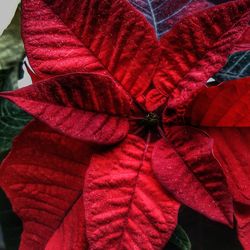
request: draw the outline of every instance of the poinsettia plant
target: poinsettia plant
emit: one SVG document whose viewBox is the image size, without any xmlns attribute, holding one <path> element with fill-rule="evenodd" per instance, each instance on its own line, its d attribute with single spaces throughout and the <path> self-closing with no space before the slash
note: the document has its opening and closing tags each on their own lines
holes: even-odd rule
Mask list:
<svg viewBox="0 0 250 250">
<path fill-rule="evenodd" d="M 20 249 L 162 249 L 170 238 L 178 223 L 177 218 L 180 205 L 185 205 L 215 221 L 234 227 L 236 218 L 239 238 L 245 249 L 250 249 L 249 206 L 250 193 L 248 173 L 249 143 L 249 78 L 226 82 L 218 86 L 207 88 L 206 81 L 222 68 L 230 54 L 244 43 L 250 19 L 250 0 L 237 0 L 215 6 L 204 1 L 197 1 L 191 5 L 186 1 L 179 1 L 172 15 L 169 8 L 153 5 L 153 1 L 143 1 L 142 9 L 151 13 L 146 19 L 136 8 L 138 1 L 116 0 L 68 0 L 22 0 L 22 33 L 26 50 L 31 66 L 30 72 L 34 84 L 14 91 L 1 93 L 0 96 L 13 102 L 35 118 L 14 141 L 11 151 L 0 167 L 0 184 L 12 202 L 14 209 L 22 220 L 24 229 Z M 184 10 L 183 16 L 178 15 Z"/>
</svg>

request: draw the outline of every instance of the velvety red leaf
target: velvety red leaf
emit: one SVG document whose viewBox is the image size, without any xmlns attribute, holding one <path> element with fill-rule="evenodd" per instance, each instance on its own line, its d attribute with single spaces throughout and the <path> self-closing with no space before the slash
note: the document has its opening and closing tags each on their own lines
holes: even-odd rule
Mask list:
<svg viewBox="0 0 250 250">
<path fill-rule="evenodd" d="M 212 140 L 201 131 L 190 127 L 173 127 L 167 131 L 167 140 L 161 139 L 156 145 L 153 152 L 152 161 L 153 170 L 161 184 L 181 202 L 208 217 L 219 222 L 231 225 L 233 224 L 233 210 L 231 197 L 227 188 L 225 178 L 219 164 L 214 157 L 212 151 Z"/>
<path fill-rule="evenodd" d="M 56 0 L 24 0 L 22 5 L 23 15 L 22 23 L 23 27 L 23 35 L 26 51 L 31 65 L 37 74 L 44 77 L 52 75 L 86 71 L 91 72 L 101 72 L 104 74 L 111 75 L 128 91 L 134 96 L 136 96 L 143 92 L 149 86 L 155 66 L 158 61 L 158 47 L 153 28 L 150 25 L 146 20 L 135 12 L 133 7 L 125 0 L 107 0 L 103 1 L 95 0 L 88 1 L 66 0 L 68 1 Z"/>
<path fill-rule="evenodd" d="M 249 145 L 250 139 L 250 132 L 249 128 L 203 128 L 213 137 L 214 141 L 214 154 L 221 164 L 226 175 L 230 190 L 233 196 L 235 202 L 234 206 L 237 223 L 239 238 L 242 244 L 246 250 L 250 249 L 250 179 L 250 170 L 249 166 L 250 158 L 250 149 Z"/>
<path fill-rule="evenodd" d="M 65 134 L 78 139 L 104 144 L 111 144 L 121 140 L 126 136 L 129 128 L 127 117 L 130 111 L 130 101 L 126 94 L 122 89 L 112 82 L 110 78 L 101 75 L 97 75 L 82 73 L 75 73 L 51 78 L 15 91 L 2 93 L 0 95 L 10 100 L 26 111 L 47 124 Z"/>
<path fill-rule="evenodd" d="M 11 152 L 2 165 L 0 169 L 0 185 L 4 190 L 10 199 L 14 210 L 23 221 L 23 231 L 20 250 L 61 249 L 69 250 L 73 249 L 80 250 L 86 249 L 85 230 L 84 213 L 82 193 L 83 183 L 83 178 L 92 151 L 88 145 L 61 135 L 41 124 L 37 122 L 33 122 L 25 128 L 21 135 L 16 138 Z"/>
<path fill-rule="evenodd" d="M 84 199 L 87 224 L 87 236 L 92 249 L 141 249 L 145 250 L 162 249 L 164 245 L 171 235 L 177 223 L 178 203 L 166 194 L 153 175 L 150 163 L 153 145 L 146 143 L 138 137 L 130 135 L 126 140 L 114 149 L 94 155 L 91 160 L 90 167 L 86 173 Z"/>
<path fill-rule="evenodd" d="M 249 24 L 247 30 L 243 33 L 241 37 L 234 48 L 233 52 L 235 53 L 237 52 L 246 51 L 250 50 L 250 26 Z"/>
<path fill-rule="evenodd" d="M 153 89 L 149 91 L 146 98 L 144 102 L 145 104 L 146 109 L 150 112 L 154 111 L 155 110 L 159 107 L 165 104 L 166 102 L 166 98 L 160 91 L 156 89 Z"/>
<path fill-rule="evenodd" d="M 186 115 L 192 125 L 210 126 L 223 127 L 249 127 L 250 125 L 250 77 L 248 78 L 243 78 L 238 80 L 234 80 L 223 83 L 218 86 L 208 88 L 204 86 L 201 90 L 188 109 Z"/>
<path fill-rule="evenodd" d="M 213 7 L 192 16 L 185 18 L 181 21 L 168 33 L 161 39 L 162 53 L 161 61 L 154 77 L 154 83 L 159 92 L 168 97 L 172 92 L 172 100 L 169 101 L 169 105 L 176 106 L 185 103 L 190 98 L 189 93 L 202 85 L 225 64 L 227 57 L 233 49 L 235 44 L 242 34 L 247 28 L 248 23 L 250 19 L 250 2 L 247 0 L 237 0 Z M 184 93 L 180 93 L 182 90 Z"/>
</svg>

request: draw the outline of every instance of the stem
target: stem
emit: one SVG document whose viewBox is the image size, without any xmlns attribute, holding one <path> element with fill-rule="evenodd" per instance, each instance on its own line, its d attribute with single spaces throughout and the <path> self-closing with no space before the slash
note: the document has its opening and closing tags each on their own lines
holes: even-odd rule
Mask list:
<svg viewBox="0 0 250 250">
<path fill-rule="evenodd" d="M 133 120 L 131 121 L 136 120 L 141 120 L 145 118 L 143 117 L 130 116 L 129 119 L 129 120 Z"/>
<path fill-rule="evenodd" d="M 135 135 L 137 135 L 144 130 L 144 127 L 142 126 L 140 127 L 134 132 L 131 132 Z"/>
<path fill-rule="evenodd" d="M 167 142 L 168 142 L 168 140 L 164 132 L 160 126 L 157 126 L 157 129 L 161 137 Z"/>
</svg>

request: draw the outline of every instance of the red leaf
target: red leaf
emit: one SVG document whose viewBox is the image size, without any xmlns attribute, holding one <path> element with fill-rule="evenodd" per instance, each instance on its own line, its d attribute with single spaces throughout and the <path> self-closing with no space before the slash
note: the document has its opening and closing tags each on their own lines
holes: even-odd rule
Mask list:
<svg viewBox="0 0 250 250">
<path fill-rule="evenodd" d="M 85 186 L 84 200 L 86 215 L 88 240 L 92 249 L 162 249 L 164 245 L 171 235 L 176 225 L 178 211 L 179 205 L 164 192 L 153 175 L 150 162 L 152 150 L 152 145 L 146 143 L 138 137 L 131 135 L 121 144 L 117 148 L 93 156 L 91 163 L 86 175 Z"/>
<path fill-rule="evenodd" d="M 246 127 L 250 126 L 250 115 L 249 117 L 250 109 L 250 77 L 248 78 L 243 78 L 238 80 L 234 80 L 223 83 L 219 86 L 207 88 L 205 86 L 193 101 L 188 110 L 186 115 L 192 125 L 210 126 L 223 127 Z"/>
<path fill-rule="evenodd" d="M 134 96 L 136 96 L 143 92 L 149 86 L 155 66 L 158 61 L 158 47 L 154 31 L 144 18 L 139 15 L 127 1 L 123 0 L 104 0 L 106 1 L 93 0 L 89 1 L 85 0 L 80 1 L 72 0 L 63 1 L 59 0 L 24 0 L 22 8 L 23 12 L 23 36 L 28 57 L 32 67 L 38 74 L 44 77 L 61 74 L 86 71 L 91 72 L 101 72 L 107 75 L 111 75 L 127 90 Z"/>
<path fill-rule="evenodd" d="M 161 61 L 154 77 L 154 83 L 156 87 L 161 93 L 165 93 L 164 95 L 169 96 L 172 92 L 172 101 L 175 106 L 180 103 L 184 103 L 190 98 L 188 94 L 201 86 L 224 65 L 235 44 L 245 30 L 250 19 L 250 11 L 249 13 L 250 3 L 248 0 L 240 0 L 236 1 L 231 1 L 228 3 L 210 8 L 193 16 L 185 18 L 180 22 L 168 33 L 161 39 L 162 53 Z M 186 93 L 180 94 L 182 90 Z"/>
<path fill-rule="evenodd" d="M 78 250 L 86 249 L 86 242 L 84 232 L 84 212 L 82 199 L 83 178 L 86 167 L 88 165 L 91 151 L 90 147 L 82 142 L 65 137 L 37 122 L 33 122 L 26 127 L 22 133 L 15 141 L 11 152 L 0 168 L 0 184 L 7 194 L 11 201 L 15 212 L 19 215 L 23 222 L 23 231 L 20 250 L 64 249 L 74 249 Z"/>
<path fill-rule="evenodd" d="M 149 91 L 146 98 L 145 99 L 145 106 L 148 111 L 151 112 L 155 110 L 157 110 L 157 108 L 163 105 L 167 102 L 167 98 L 161 93 L 156 89 L 153 89 Z"/>
<path fill-rule="evenodd" d="M 250 50 L 250 25 L 248 25 L 248 28 L 246 30 L 243 34 L 239 41 L 238 41 L 236 46 L 234 48 L 233 53 L 244 51 Z"/>
<path fill-rule="evenodd" d="M 250 236 L 250 206 L 245 204 L 236 203 L 234 206 L 236 219 L 237 221 L 238 237 L 241 243 L 244 248 L 244 250 L 250 250 L 250 240 L 249 242 Z"/>
<path fill-rule="evenodd" d="M 250 249 L 250 179 L 250 170 L 249 166 L 250 158 L 250 149 L 249 145 L 250 139 L 250 132 L 249 128 L 204 128 L 214 139 L 214 152 L 217 159 L 218 159 L 222 166 L 228 182 L 230 190 L 233 196 L 236 205 L 234 205 L 237 222 L 239 238 L 242 244 L 246 250 Z"/>
<path fill-rule="evenodd" d="M 27 112 L 56 129 L 68 135 L 78 139 L 104 144 L 111 144 L 121 140 L 127 135 L 129 125 L 126 117 L 129 113 L 130 103 L 128 98 L 124 91 L 113 83 L 111 79 L 105 76 L 82 73 L 76 73 L 56 77 L 45 80 L 33 85 L 11 92 L 1 93 L 0 96 L 4 97 L 12 101 Z"/>
<path fill-rule="evenodd" d="M 212 153 L 212 141 L 210 138 L 200 131 L 190 127 L 174 127 L 168 130 L 167 140 L 160 140 L 156 145 L 153 152 L 152 161 L 153 170 L 161 184 L 181 202 L 208 217 L 219 222 L 231 225 L 233 224 L 232 203 L 223 173 L 218 163 Z"/>
</svg>

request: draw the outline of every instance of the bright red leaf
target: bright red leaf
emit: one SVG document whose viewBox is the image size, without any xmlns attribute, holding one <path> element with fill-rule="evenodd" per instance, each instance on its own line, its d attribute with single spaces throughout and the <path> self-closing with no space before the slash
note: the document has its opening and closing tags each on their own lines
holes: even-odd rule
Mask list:
<svg viewBox="0 0 250 250">
<path fill-rule="evenodd" d="M 31 65 L 37 74 L 43 77 L 74 72 L 81 72 L 85 71 L 99 73 L 112 76 L 117 81 L 134 96 L 138 95 L 147 89 L 158 60 L 159 49 L 155 37 L 154 31 L 144 18 L 142 18 L 126 0 L 109 0 L 105 1 L 93 0 L 89 1 L 85 0 L 78 1 L 74 0 L 60 1 L 62 0 L 22 0 L 23 17 L 22 21 L 23 31 L 23 35 L 26 51 Z"/>
<path fill-rule="evenodd" d="M 78 139 L 95 142 L 102 144 L 110 144 L 121 140 L 126 136 L 129 128 L 127 117 L 130 111 L 130 102 L 125 92 L 107 77 L 100 75 L 95 75 L 83 73 L 77 73 L 54 77 L 26 87 L 13 92 L 5 92 L 0 95 L 12 101 L 27 112 L 56 129 L 68 135 Z"/>
<path fill-rule="evenodd" d="M 23 222 L 23 232 L 20 250 L 59 249 L 72 249 L 81 250 L 86 248 L 84 211 L 82 194 L 83 180 L 84 174 L 89 162 L 91 148 L 85 143 L 68 138 L 55 132 L 38 122 L 33 122 L 27 126 L 19 137 L 15 140 L 12 151 L 4 162 L 1 167 L 0 183 L 11 200 L 13 205 L 14 211 L 19 215 Z"/>
<path fill-rule="evenodd" d="M 151 157 L 153 145 L 146 142 L 138 137 L 131 135 L 118 147 L 93 156 L 88 170 L 86 175 L 84 196 L 86 212 L 88 241 L 93 249 L 162 249 L 176 227 L 179 204 L 166 194 L 155 178 L 151 168 Z"/>
<path fill-rule="evenodd" d="M 207 88 L 206 86 L 203 87 L 197 97 L 195 98 L 190 106 L 186 115 L 187 119 L 189 119 L 191 124 L 194 125 L 224 127 L 245 127 L 250 126 L 250 78 L 241 78 L 243 79 L 229 81 L 221 84 L 219 86 Z"/>
</svg>

